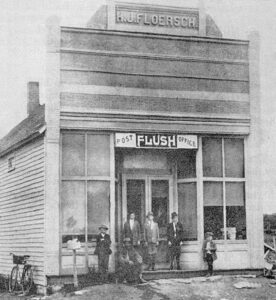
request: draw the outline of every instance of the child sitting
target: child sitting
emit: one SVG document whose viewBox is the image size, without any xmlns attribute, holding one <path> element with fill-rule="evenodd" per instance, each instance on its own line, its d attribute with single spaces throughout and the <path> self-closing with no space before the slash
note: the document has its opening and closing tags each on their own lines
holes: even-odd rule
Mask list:
<svg viewBox="0 0 276 300">
<path fill-rule="evenodd" d="M 217 258 L 216 252 L 217 248 L 216 245 L 212 239 L 213 239 L 213 233 L 211 232 L 207 232 L 206 234 L 206 238 L 203 244 L 203 257 L 204 261 L 206 261 L 208 265 L 208 272 L 206 276 L 208 277 L 213 275 L 213 260 L 214 262 Z"/>
</svg>

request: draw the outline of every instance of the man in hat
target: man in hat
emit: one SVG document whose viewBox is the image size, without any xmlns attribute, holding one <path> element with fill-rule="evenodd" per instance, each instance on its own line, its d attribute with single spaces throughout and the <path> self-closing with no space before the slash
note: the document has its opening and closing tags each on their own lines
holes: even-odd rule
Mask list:
<svg viewBox="0 0 276 300">
<path fill-rule="evenodd" d="M 158 225 L 154 220 L 153 214 L 154 213 L 150 212 L 147 215 L 147 220 L 144 226 L 144 234 L 145 246 L 146 244 L 148 250 L 149 264 L 147 270 L 151 270 L 154 271 L 155 269 L 155 264 L 157 252 L 157 248 L 159 244 L 159 229 Z"/>
<path fill-rule="evenodd" d="M 206 232 L 205 237 L 205 242 L 204 240 L 202 251 L 203 249 L 203 260 L 207 262 L 208 266 L 208 271 L 207 276 L 212 276 L 213 274 L 213 263 L 217 258 L 216 252 L 217 248 L 216 245 L 213 240 L 213 233 L 211 232 Z"/>
<path fill-rule="evenodd" d="M 123 246 L 120 252 L 119 257 L 119 265 L 117 270 L 117 274 L 119 282 L 123 282 L 126 281 L 130 283 L 143 283 L 147 282 L 142 278 L 142 258 L 138 252 L 137 252 L 133 246 L 131 239 L 131 238 L 126 237 L 128 238 L 124 238 L 123 242 Z"/>
<path fill-rule="evenodd" d="M 133 212 L 131 212 L 127 221 L 124 225 L 124 238 L 130 238 L 132 243 L 135 248 L 138 248 L 140 244 L 141 237 L 140 226 L 139 222 L 136 220 L 135 219 L 135 213 Z"/>
<path fill-rule="evenodd" d="M 98 254 L 98 271 L 100 275 L 100 281 L 103 283 L 107 282 L 108 278 L 108 272 L 109 256 L 112 252 L 110 248 L 111 242 L 110 236 L 106 233 L 108 229 L 109 228 L 105 225 L 100 225 L 99 227 L 100 233 L 97 235 L 96 240 L 96 248 L 94 254 Z"/>
<path fill-rule="evenodd" d="M 177 269 L 177 270 L 181 270 L 180 264 L 180 260 L 181 248 L 183 237 L 183 228 L 182 224 L 178 221 L 178 216 L 176 212 L 173 212 L 171 216 L 172 218 L 172 222 L 168 224 L 167 229 L 167 237 L 169 249 L 170 259 L 170 270 L 173 270 L 174 259 L 176 259 Z"/>
</svg>

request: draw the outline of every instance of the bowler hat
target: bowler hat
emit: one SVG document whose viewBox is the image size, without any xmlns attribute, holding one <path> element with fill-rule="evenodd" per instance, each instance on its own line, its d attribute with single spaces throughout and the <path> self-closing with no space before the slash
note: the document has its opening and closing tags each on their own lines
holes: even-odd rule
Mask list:
<svg viewBox="0 0 276 300">
<path fill-rule="evenodd" d="M 99 229 L 103 228 L 104 229 L 108 230 L 108 227 L 105 225 L 103 224 L 99 226 Z"/>
<path fill-rule="evenodd" d="M 174 211 L 171 215 L 171 217 L 172 219 L 177 216 L 179 215 L 175 212 Z"/>
<path fill-rule="evenodd" d="M 153 212 L 149 211 L 151 212 L 148 212 L 147 216 L 148 218 L 151 214 L 153 217 Z"/>
<path fill-rule="evenodd" d="M 211 236 L 213 236 L 213 233 L 211 232 L 206 232 L 205 235 L 206 237 Z"/>
</svg>

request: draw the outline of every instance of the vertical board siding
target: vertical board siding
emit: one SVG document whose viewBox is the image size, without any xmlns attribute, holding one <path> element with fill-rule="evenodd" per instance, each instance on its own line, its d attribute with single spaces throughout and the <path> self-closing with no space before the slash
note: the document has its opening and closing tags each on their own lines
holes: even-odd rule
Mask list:
<svg viewBox="0 0 276 300">
<path fill-rule="evenodd" d="M 12 259 L 10 252 L 20 255 L 30 255 L 29 262 L 33 265 L 34 271 L 34 280 L 37 285 L 45 285 L 44 254 L 44 235 L 45 231 L 44 226 L 44 173 L 45 169 L 44 164 L 45 160 L 44 149 L 44 142 L 43 138 L 39 138 L 8 155 L 0 158 L 0 274 L 9 275 L 13 266 Z M 8 158 L 13 155 L 15 156 L 15 170 L 8 172 Z"/>
</svg>

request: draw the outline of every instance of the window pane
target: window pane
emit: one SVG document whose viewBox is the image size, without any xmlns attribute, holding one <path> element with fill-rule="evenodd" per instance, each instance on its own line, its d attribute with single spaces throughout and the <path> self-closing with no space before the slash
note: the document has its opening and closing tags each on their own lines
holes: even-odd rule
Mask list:
<svg viewBox="0 0 276 300">
<path fill-rule="evenodd" d="M 179 179 L 188 178 L 195 178 L 196 176 L 196 151 L 178 150 L 177 153 L 177 171 L 178 177 Z"/>
<path fill-rule="evenodd" d="M 84 168 L 85 146 L 85 139 L 84 135 L 74 134 L 63 134 L 62 137 L 62 175 L 67 176 L 80 176 L 85 174 Z"/>
<path fill-rule="evenodd" d="M 131 214 L 130 213 L 130 212 L 134 212 L 137 220 L 139 221 L 140 225 L 145 223 L 145 180 L 139 179 L 130 179 L 128 180 L 127 181 L 127 215 Z"/>
<path fill-rule="evenodd" d="M 184 234 L 184 240 L 197 240 L 197 198 L 196 183 L 182 183 L 178 185 L 178 205 L 179 221 L 183 224 Z"/>
<path fill-rule="evenodd" d="M 206 177 L 222 177 L 222 141 L 221 139 L 211 138 L 203 138 L 202 140 L 203 162 L 203 176 Z"/>
<path fill-rule="evenodd" d="M 85 182 L 81 181 L 63 181 L 61 188 L 61 203 L 62 225 L 62 234 L 77 234 L 85 232 Z"/>
<path fill-rule="evenodd" d="M 214 239 L 224 239 L 224 234 L 223 236 L 224 228 L 223 230 L 224 225 L 223 218 L 223 186 L 221 182 L 204 182 L 204 232 L 211 231 L 214 235 Z"/>
<path fill-rule="evenodd" d="M 158 223 L 160 236 L 162 238 L 166 237 L 167 231 L 167 227 L 169 219 L 168 211 L 169 205 L 169 181 L 167 180 L 152 180 L 151 183 L 151 189 L 152 211 L 156 222 Z"/>
<path fill-rule="evenodd" d="M 109 181 L 89 181 L 87 184 L 87 203 L 88 233 L 97 234 L 99 225 L 104 224 L 109 227 L 109 217 L 110 209 L 109 211 L 110 203 L 110 185 Z"/>
<path fill-rule="evenodd" d="M 241 139 L 224 139 L 225 159 L 225 173 L 226 177 L 240 177 L 240 178 L 244 177 L 244 141 Z"/>
<path fill-rule="evenodd" d="M 246 225 L 245 202 L 245 196 L 244 183 L 234 183 L 226 183 L 226 211 L 227 233 L 227 238 L 232 240 L 239 239 L 246 239 Z"/>
<path fill-rule="evenodd" d="M 87 138 L 87 169 L 88 175 L 95 176 L 109 176 L 110 174 L 110 136 L 108 135 L 88 135 Z"/>
</svg>

